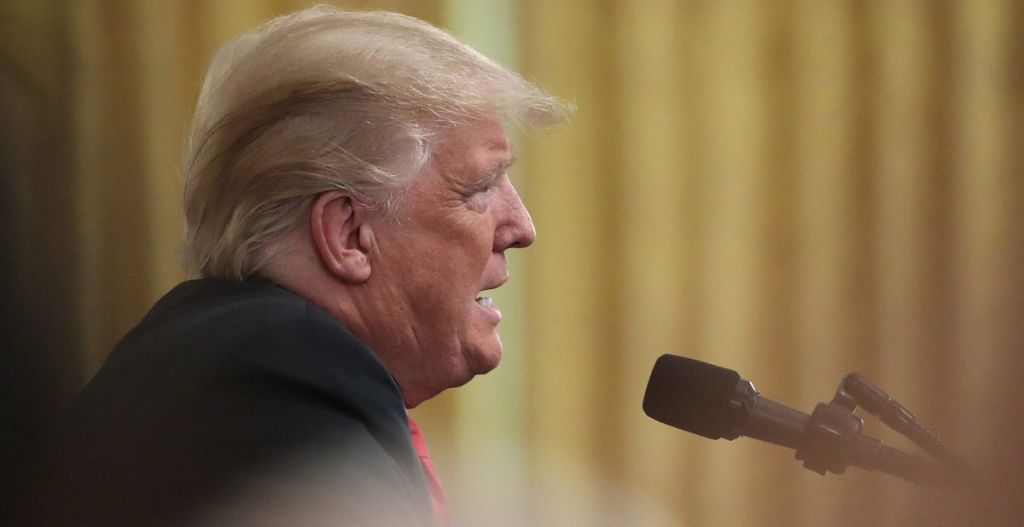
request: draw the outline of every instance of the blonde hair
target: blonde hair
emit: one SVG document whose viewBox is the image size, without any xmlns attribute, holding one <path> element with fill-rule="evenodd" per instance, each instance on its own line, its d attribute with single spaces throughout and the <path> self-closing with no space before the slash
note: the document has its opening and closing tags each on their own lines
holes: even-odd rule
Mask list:
<svg viewBox="0 0 1024 527">
<path fill-rule="evenodd" d="M 364 205 L 391 210 L 410 180 L 426 165 L 436 147 L 434 140 L 442 129 L 492 115 L 514 124 L 541 125 L 566 119 L 569 107 L 436 27 L 411 17 L 386 12 L 346 12 L 324 5 L 275 19 L 224 46 L 214 58 L 202 86 L 184 155 L 185 267 L 194 276 L 242 279 L 266 269 L 281 253 L 281 237 L 301 222 L 316 194 L 340 188 Z"/>
</svg>

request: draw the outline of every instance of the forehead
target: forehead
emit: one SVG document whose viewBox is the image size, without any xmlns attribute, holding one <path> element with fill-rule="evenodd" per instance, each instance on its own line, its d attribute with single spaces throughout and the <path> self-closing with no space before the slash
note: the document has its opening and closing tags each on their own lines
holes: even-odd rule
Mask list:
<svg viewBox="0 0 1024 527">
<path fill-rule="evenodd" d="M 434 160 L 438 168 L 455 176 L 469 177 L 488 174 L 493 170 L 506 168 L 513 161 L 512 146 L 500 122 L 496 120 L 487 120 L 456 127 L 445 132 L 440 139 L 440 144 L 435 153 Z"/>
</svg>

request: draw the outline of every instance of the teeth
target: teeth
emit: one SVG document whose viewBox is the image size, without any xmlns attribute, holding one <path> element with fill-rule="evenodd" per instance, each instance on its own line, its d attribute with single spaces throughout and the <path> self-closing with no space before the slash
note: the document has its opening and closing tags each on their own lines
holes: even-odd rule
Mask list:
<svg viewBox="0 0 1024 527">
<path fill-rule="evenodd" d="M 478 304 L 479 304 L 484 307 L 493 307 L 493 299 L 489 297 L 480 297 L 475 300 Z"/>
</svg>

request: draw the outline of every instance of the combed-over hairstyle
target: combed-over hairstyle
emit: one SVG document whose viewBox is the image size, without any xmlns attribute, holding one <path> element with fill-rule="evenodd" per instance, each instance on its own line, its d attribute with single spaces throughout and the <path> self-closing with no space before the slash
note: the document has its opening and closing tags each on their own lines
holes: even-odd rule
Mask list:
<svg viewBox="0 0 1024 527">
<path fill-rule="evenodd" d="M 491 116 L 518 125 L 541 125 L 565 120 L 569 109 L 558 100 L 437 28 L 412 17 L 387 12 L 348 12 L 325 6 L 318 6 L 269 21 L 265 25 L 225 45 L 214 58 L 201 89 L 187 143 L 184 162 L 185 266 L 192 276 L 242 279 L 266 269 L 283 250 L 279 240 L 302 221 L 316 195 L 341 188 L 362 204 L 388 210 L 431 157 L 439 130 Z"/>
</svg>

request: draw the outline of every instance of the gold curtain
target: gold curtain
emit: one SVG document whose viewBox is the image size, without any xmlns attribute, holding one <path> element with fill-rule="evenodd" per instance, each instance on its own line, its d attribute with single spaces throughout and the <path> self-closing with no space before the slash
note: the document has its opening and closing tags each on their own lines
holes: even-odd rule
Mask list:
<svg viewBox="0 0 1024 527">
<path fill-rule="evenodd" d="M 528 200 L 538 224 L 539 240 L 529 253 L 529 446 L 537 471 L 557 470 L 566 480 L 540 478 L 547 496 L 579 506 L 551 509 L 552 525 L 903 525 L 972 524 L 963 496 L 918 489 L 887 477 L 858 471 L 823 478 L 800 468 L 788 452 L 747 439 L 730 444 L 688 436 L 644 418 L 639 405 L 651 363 L 661 353 L 684 354 L 737 369 L 769 396 L 805 410 L 830 398 L 843 374 L 858 370 L 876 381 L 986 469 L 1004 476 L 1006 497 L 1020 495 L 1022 413 L 1016 408 L 1024 339 L 1024 198 L 1021 4 L 1010 1 L 930 2 L 924 1 L 830 2 L 811 1 L 522 2 L 524 67 L 544 85 L 579 104 L 574 127 L 530 144 Z M 912 449 L 870 418 L 865 431 Z"/>
<path fill-rule="evenodd" d="M 1006 497 L 1024 492 L 1018 374 L 1024 364 L 1024 143 L 1023 7 L 1015 0 L 830 2 L 822 1 L 578 1 L 368 0 L 338 5 L 397 10 L 438 23 L 579 107 L 572 126 L 520 136 L 521 163 L 514 174 L 539 229 L 538 242 L 512 259 L 513 281 L 500 294 L 506 355 L 499 370 L 417 408 L 460 525 L 954 525 L 971 523 L 965 495 L 929 490 L 858 470 L 824 478 L 802 469 L 786 450 L 745 439 L 712 442 L 668 428 L 645 417 L 639 407 L 650 366 L 662 352 L 686 355 L 736 369 L 768 396 L 804 410 L 830 398 L 843 374 L 858 370 L 877 382 L 988 472 L 1001 474 Z M 206 63 L 220 43 L 270 17 L 308 4 L 283 0 L 14 2 L 0 13 L 65 32 L 42 37 L 65 46 L 70 148 L 67 180 L 76 273 L 70 290 L 84 382 L 115 343 L 160 295 L 183 277 L 176 261 L 181 232 L 179 158 L 183 132 Z M 904 449 L 914 448 L 868 417 L 866 431 Z M 1011 524 L 1021 507 L 1007 506 L 987 520 Z M 55 67 L 20 57 L 28 71 Z"/>
</svg>

